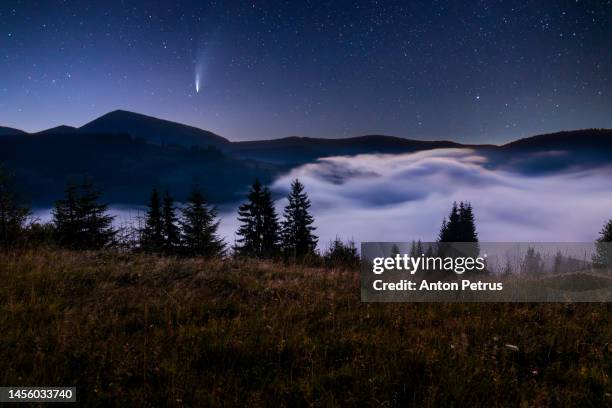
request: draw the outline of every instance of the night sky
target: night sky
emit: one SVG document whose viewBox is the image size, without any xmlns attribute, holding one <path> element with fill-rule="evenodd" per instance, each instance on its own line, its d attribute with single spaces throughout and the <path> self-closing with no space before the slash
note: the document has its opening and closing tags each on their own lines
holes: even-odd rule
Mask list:
<svg viewBox="0 0 612 408">
<path fill-rule="evenodd" d="M 604 1 L 387 1 L 354 3 L 338 1 L 245 2 L 131 1 L 1 1 L 0 10 L 0 125 L 35 131 L 61 124 L 79 126 L 113 109 L 125 109 L 206 128 L 232 140 L 275 138 L 293 135 L 331 137 L 383 134 L 414 138 L 496 143 L 543 132 L 590 127 L 612 127 L 612 1 Z"/>
</svg>

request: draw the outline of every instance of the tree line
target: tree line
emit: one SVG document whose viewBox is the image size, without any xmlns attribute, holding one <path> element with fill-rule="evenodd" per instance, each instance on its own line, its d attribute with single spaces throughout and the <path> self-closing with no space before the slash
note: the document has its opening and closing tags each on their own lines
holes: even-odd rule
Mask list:
<svg viewBox="0 0 612 408">
<path fill-rule="evenodd" d="M 10 178 L 0 168 L 0 247 L 5 248 L 36 244 L 48 244 L 76 250 L 95 250 L 113 247 L 122 247 L 137 251 L 167 255 L 187 256 L 222 257 L 230 253 L 234 256 L 266 259 L 281 259 L 295 261 L 323 261 L 331 266 L 346 265 L 357 266 L 359 261 L 357 250 L 353 241 L 344 242 L 337 237 L 321 257 L 317 250 L 318 238 L 315 234 L 314 219 L 310 211 L 311 203 L 303 184 L 297 179 L 293 181 L 281 219 L 276 212 L 271 191 L 258 180 L 252 184 L 244 202 L 238 208 L 239 227 L 236 233 L 236 240 L 230 248 L 218 234 L 219 220 L 216 208 L 208 203 L 202 190 L 195 185 L 186 201 L 179 205 L 167 190 L 162 193 L 156 186 L 151 192 L 144 215 L 137 226 L 116 227 L 114 216 L 110 214 L 108 206 L 100 201 L 101 194 L 89 179 L 68 183 L 62 198 L 56 201 L 51 211 L 51 222 L 43 223 L 32 221 L 30 209 L 18 200 L 11 185 Z"/>
<path fill-rule="evenodd" d="M 94 250 L 117 246 L 125 246 L 132 250 L 168 255 L 189 256 L 222 257 L 230 252 L 237 257 L 279 259 L 304 261 L 320 258 L 317 250 L 318 238 L 315 234 L 314 219 L 310 211 L 311 203 L 303 184 L 297 179 L 293 181 L 281 219 L 276 212 L 271 191 L 257 180 L 250 186 L 245 202 L 238 207 L 239 225 L 234 243 L 230 248 L 218 234 L 219 220 L 216 208 L 208 203 L 201 189 L 195 186 L 185 202 L 179 206 L 168 191 L 160 192 L 158 188 L 153 188 L 141 226 L 128 234 L 114 226 L 114 217 L 109 213 L 107 204 L 101 203 L 99 192 L 90 180 L 67 184 L 63 198 L 55 201 L 50 224 L 31 221 L 31 210 L 17 199 L 9 176 L 0 166 L 0 248 L 37 244 L 51 244 L 78 250 Z M 444 218 L 437 238 L 438 246 L 444 251 L 444 244 L 455 242 L 471 243 L 467 256 L 477 256 L 479 249 L 474 212 L 471 203 L 461 201 L 452 205 L 450 213 Z M 322 258 L 329 265 L 359 265 L 359 257 L 353 241 L 344 242 L 337 238 L 329 244 Z M 593 262 L 600 265 L 612 265 L 612 219 L 605 224 L 598 237 Z M 424 252 L 420 241 L 412 244 L 411 252 L 417 255 Z"/>
</svg>

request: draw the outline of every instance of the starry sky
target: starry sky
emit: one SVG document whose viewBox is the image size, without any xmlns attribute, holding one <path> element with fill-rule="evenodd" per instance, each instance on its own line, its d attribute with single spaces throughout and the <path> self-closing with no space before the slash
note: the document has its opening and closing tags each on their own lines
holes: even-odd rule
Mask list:
<svg viewBox="0 0 612 408">
<path fill-rule="evenodd" d="M 324 1 L 96 1 L 1 1 L 0 11 L 0 125 L 35 131 L 62 124 L 79 126 L 113 109 L 126 109 L 211 130 L 231 140 L 268 139 L 288 136 L 341 137 L 369 134 L 386 134 L 419 139 L 450 139 L 463 142 L 498 143 L 543 132 L 590 127 L 612 127 L 612 1 L 370 1 L 366 2 Z"/>
</svg>

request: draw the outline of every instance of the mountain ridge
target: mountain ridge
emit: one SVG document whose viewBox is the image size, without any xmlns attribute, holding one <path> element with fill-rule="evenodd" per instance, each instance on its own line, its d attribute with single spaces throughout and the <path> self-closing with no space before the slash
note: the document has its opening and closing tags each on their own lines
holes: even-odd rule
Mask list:
<svg viewBox="0 0 612 408">
<path fill-rule="evenodd" d="M 87 123 L 79 128 L 82 133 L 93 134 L 105 134 L 109 133 L 118 134 L 129 134 L 133 137 L 142 139 L 159 144 L 173 144 L 199 146 L 205 146 L 212 145 L 219 148 L 232 142 L 210 131 L 173 121 L 119 109 L 107 113 Z"/>
<path fill-rule="evenodd" d="M 388 135 L 371 134 L 338 138 L 323 138 L 303 136 L 289 136 L 280 138 L 245 141 L 232 141 L 210 131 L 182 123 L 122 109 L 117 109 L 98 117 L 79 127 L 62 125 L 36 132 L 30 133 L 14 128 L 0 126 L 0 136 L 11 135 L 39 135 L 72 133 L 93 134 L 125 134 L 157 144 L 175 144 L 187 147 L 212 145 L 226 152 L 242 154 L 257 149 L 303 148 L 321 147 L 349 147 L 356 144 L 363 147 L 376 148 L 383 147 L 390 150 L 394 148 L 416 149 L 443 148 L 510 148 L 514 149 L 536 144 L 541 145 L 562 141 L 564 142 L 573 141 L 587 134 L 591 137 L 595 133 L 600 137 L 612 137 L 612 129 L 592 128 L 571 130 L 540 134 L 521 138 L 502 144 L 485 144 L 463 143 L 447 140 L 424 140 Z"/>
<path fill-rule="evenodd" d="M 470 148 L 485 159 L 484 166 L 528 175 L 546 174 L 573 169 L 612 164 L 612 129 L 587 129 L 532 136 L 501 145 L 471 145 L 448 141 L 422 141 L 382 135 L 367 135 L 348 138 L 330 139 L 292 136 L 285 138 L 259 141 L 231 142 L 217 135 L 181 124 L 123 111 L 114 111 L 79 128 L 60 126 L 31 134 L 10 129 L 0 139 L 0 162 L 13 172 L 24 196 L 39 204 L 48 205 L 60 196 L 66 182 L 85 176 L 90 177 L 104 192 L 108 200 L 117 203 L 145 203 L 151 187 L 170 188 L 179 199 L 184 198 L 191 184 L 200 184 L 214 203 L 236 201 L 256 177 L 266 184 L 297 166 L 330 156 L 366 154 L 370 153 L 399 154 L 442 148 Z M 163 132 L 175 132 L 167 137 L 161 137 Z M 146 133 L 152 128 L 153 134 Z"/>
</svg>

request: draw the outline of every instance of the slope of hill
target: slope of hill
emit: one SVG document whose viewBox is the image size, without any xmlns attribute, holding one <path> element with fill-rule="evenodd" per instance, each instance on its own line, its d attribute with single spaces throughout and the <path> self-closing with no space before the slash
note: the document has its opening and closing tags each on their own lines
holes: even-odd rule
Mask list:
<svg viewBox="0 0 612 408">
<path fill-rule="evenodd" d="M 321 406 L 445 406 L 504 407 L 576 406 L 603 407 L 612 403 L 611 357 L 612 309 L 609 304 L 399 303 L 375 304 L 361 303 L 359 275 L 356 271 L 328 270 L 252 259 L 226 260 L 165 258 L 154 255 L 38 249 L 27 252 L 0 252 L 0 325 L 1 329 L 0 370 L 4 384 L 68 384 L 77 387 L 79 406 Z"/>
<path fill-rule="evenodd" d="M 580 129 L 582 130 L 565 131 L 534 136 L 520 139 L 501 146 L 503 149 L 520 150 L 586 150 L 603 149 L 608 153 L 612 154 L 612 129 Z"/>
<path fill-rule="evenodd" d="M 529 174 L 551 173 L 572 168 L 584 168 L 612 164 L 612 130 L 592 129 L 569 131 L 535 136 L 518 140 L 501 146 L 485 145 L 466 145 L 450 141 L 422 141 L 379 135 L 334 139 L 298 137 L 242 142 L 231 142 L 211 132 L 182 124 L 126 111 L 115 110 L 79 128 L 60 126 L 32 134 L 9 128 L 0 128 L 0 161 L 18 176 L 25 193 L 36 202 L 49 203 L 51 199 L 55 199 L 68 178 L 85 174 L 92 176 L 113 199 L 128 203 L 143 202 L 149 189 L 156 183 L 175 185 L 182 193 L 195 179 L 204 185 L 215 202 L 233 199 L 255 176 L 265 181 L 289 168 L 330 156 L 375 153 L 399 154 L 441 148 L 471 148 L 487 158 L 487 167 Z"/>
<path fill-rule="evenodd" d="M 464 147 L 461 144 L 449 141 L 425 141 L 413 140 L 390 136 L 378 135 L 368 135 L 358 137 L 334 139 L 299 137 L 293 137 L 271 140 L 240 142 L 232 142 L 230 152 L 238 157 L 275 162 L 288 163 L 303 163 L 312 161 L 318 158 L 339 155 L 352 155 L 368 153 L 403 153 L 440 148 Z"/>
<path fill-rule="evenodd" d="M 25 134 L 27 133 L 23 131 L 18 129 L 7 127 L 0 126 L 0 136 L 6 136 L 21 135 Z"/>
<path fill-rule="evenodd" d="M 230 143 L 227 139 L 208 131 L 175 122 L 160 119 L 140 114 L 122 110 L 115 110 L 100 117 L 86 124 L 79 129 L 81 133 L 110 134 L 116 133 L 128 134 L 136 138 L 141 138 L 151 143 L 169 145 L 179 145 L 188 147 L 195 146 L 208 146 L 223 147 Z"/>
<path fill-rule="evenodd" d="M 536 174 L 549 173 L 574 168 L 589 168 L 612 164 L 612 129 L 584 129 L 546 134 L 521 139 L 496 148 L 482 149 L 496 167 L 508 169 L 528 174 Z"/>
<path fill-rule="evenodd" d="M 56 135 L 73 134 L 78 133 L 78 128 L 70 126 L 65 125 L 62 125 L 51 128 L 35 133 L 37 135 L 53 135 L 58 134 Z"/>
<path fill-rule="evenodd" d="M 147 143 L 141 139 L 134 139 L 128 135 L 106 134 L 93 134 L 85 136 L 78 133 L 44 134 L 9 136 L 0 138 L 0 162 L 15 175 L 15 184 L 23 197 L 36 206 L 48 206 L 55 200 L 60 198 L 68 180 L 78 181 L 87 175 L 104 193 L 104 199 L 114 203 L 145 204 L 153 186 L 170 189 L 177 199 L 184 200 L 193 183 L 202 186 L 210 201 L 217 202 L 237 200 L 256 176 L 266 183 L 280 171 L 281 167 L 228 157 L 214 147 L 203 148 L 199 147 L 163 146 Z"/>
</svg>

